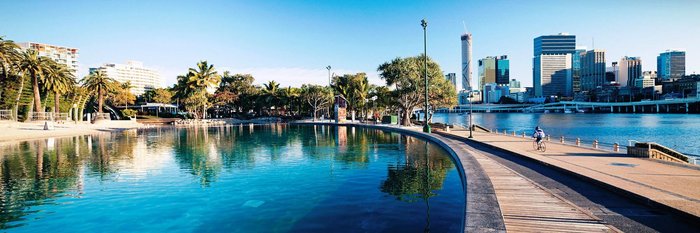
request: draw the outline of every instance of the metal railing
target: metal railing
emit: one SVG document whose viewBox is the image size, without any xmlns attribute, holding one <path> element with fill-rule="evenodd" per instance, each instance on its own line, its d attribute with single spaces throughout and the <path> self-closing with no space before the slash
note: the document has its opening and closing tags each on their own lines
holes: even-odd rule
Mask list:
<svg viewBox="0 0 700 233">
<path fill-rule="evenodd" d="M 28 120 L 31 121 L 54 121 L 55 117 L 55 113 L 53 112 L 31 112 L 28 117 Z"/>
<path fill-rule="evenodd" d="M 13 115 L 13 111 L 11 110 L 0 110 L 0 120 L 13 120 L 15 119 Z"/>
<path fill-rule="evenodd" d="M 111 117 L 109 113 L 94 113 L 94 117 L 93 118 L 95 121 L 100 120 L 111 120 Z"/>
<path fill-rule="evenodd" d="M 543 139 L 548 143 L 555 143 L 564 145 L 568 145 L 592 149 L 595 149 L 620 153 L 625 153 L 627 148 L 624 146 L 622 146 L 618 143 L 604 143 L 597 140 L 583 140 L 579 138 L 560 136 L 556 136 L 548 135 Z M 506 129 L 499 129 L 491 129 L 491 133 L 500 134 L 507 136 L 525 138 L 531 138 L 532 134 L 528 132 L 524 131 L 509 131 Z"/>
</svg>

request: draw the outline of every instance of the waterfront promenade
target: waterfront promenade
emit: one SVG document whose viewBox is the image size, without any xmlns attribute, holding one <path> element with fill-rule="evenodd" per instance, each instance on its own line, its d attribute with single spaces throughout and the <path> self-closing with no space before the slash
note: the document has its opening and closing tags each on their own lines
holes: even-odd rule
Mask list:
<svg viewBox="0 0 700 233">
<path fill-rule="evenodd" d="M 81 122 L 77 123 L 71 122 L 67 122 L 62 124 L 50 123 L 48 130 L 44 130 L 44 122 L 22 122 L 0 121 L 0 142 L 19 141 L 39 139 L 45 138 L 73 136 L 102 133 L 119 131 L 144 127 L 147 126 L 134 121 L 126 120 L 114 120 L 112 121 L 104 121 L 93 124 L 86 122 Z"/>
<path fill-rule="evenodd" d="M 660 205 L 688 215 L 695 218 L 700 218 L 700 167 L 692 165 L 685 165 L 642 158 L 629 157 L 624 154 L 607 151 L 548 142 L 546 152 L 538 152 L 532 149 L 532 139 L 484 132 L 474 132 L 474 141 L 496 148 L 520 155 L 591 180 L 609 188 L 653 205 Z M 443 132 L 439 134 L 458 136 L 464 140 L 468 135 L 468 131 L 464 130 L 456 131 L 454 130 L 448 133 Z"/>
</svg>

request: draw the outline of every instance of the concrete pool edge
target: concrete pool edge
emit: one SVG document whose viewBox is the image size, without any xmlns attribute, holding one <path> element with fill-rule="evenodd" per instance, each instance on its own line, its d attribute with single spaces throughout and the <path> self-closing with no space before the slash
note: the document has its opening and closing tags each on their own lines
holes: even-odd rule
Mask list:
<svg viewBox="0 0 700 233">
<path fill-rule="evenodd" d="M 471 154 L 462 148 L 458 146 L 459 141 L 451 139 L 435 134 L 428 134 L 415 130 L 404 128 L 381 125 L 373 125 L 349 123 L 313 122 L 290 122 L 289 125 L 315 125 L 338 126 L 357 127 L 382 130 L 384 131 L 393 132 L 415 137 L 437 144 L 447 152 L 455 163 L 460 175 L 465 193 L 464 220 L 463 222 L 464 232 L 471 232 L 475 231 L 480 232 L 505 232 L 505 224 L 492 183 L 481 166 Z"/>
</svg>

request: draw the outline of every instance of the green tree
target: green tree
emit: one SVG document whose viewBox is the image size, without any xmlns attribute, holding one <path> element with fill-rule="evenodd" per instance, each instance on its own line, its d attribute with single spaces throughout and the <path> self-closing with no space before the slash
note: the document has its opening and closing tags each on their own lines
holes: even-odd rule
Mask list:
<svg viewBox="0 0 700 233">
<path fill-rule="evenodd" d="M 301 90 L 298 88 L 291 87 L 287 87 L 287 88 L 282 89 L 280 99 L 281 97 L 281 101 L 284 106 L 285 110 L 289 112 L 293 112 L 293 106 L 295 105 L 299 106 L 298 104 Z M 298 108 L 297 111 L 299 110 Z"/>
<path fill-rule="evenodd" d="M 424 103 L 424 63 L 424 55 L 419 56 L 403 58 L 396 58 L 391 61 L 381 64 L 378 68 L 380 75 L 386 82 L 387 86 L 396 86 L 392 92 L 395 99 L 394 103 L 402 112 L 402 125 L 410 125 L 410 115 L 414 109 Z M 439 66 L 437 63 L 428 58 L 428 65 L 429 101 L 433 108 L 450 106 L 456 102 L 456 91 L 452 88 L 448 88 L 449 82 L 445 79 Z"/>
<path fill-rule="evenodd" d="M 175 87 L 177 99 L 182 99 L 186 109 L 194 114 L 198 118 L 203 118 L 206 112 L 206 106 L 209 104 L 207 96 L 207 91 L 209 88 L 213 88 L 220 85 L 221 77 L 215 69 L 213 65 L 209 65 L 207 61 L 201 61 L 197 64 L 197 68 L 190 68 L 186 76 L 178 76 L 178 82 Z M 202 109 L 202 114 L 198 114 L 196 110 L 200 108 Z"/>
<path fill-rule="evenodd" d="M 115 87 L 110 94 L 110 98 L 112 103 L 117 106 L 125 105 L 125 109 L 130 104 L 135 104 L 136 97 L 131 91 L 132 86 L 129 81 L 122 83 L 115 81 Z"/>
<path fill-rule="evenodd" d="M 30 77 L 32 82 L 34 111 L 37 112 L 42 112 L 43 110 L 41 107 L 40 86 L 40 82 L 43 81 L 44 75 L 45 70 L 50 69 L 49 65 L 50 63 L 48 58 L 39 56 L 37 51 L 33 49 L 30 49 L 22 54 L 22 57 L 19 63 L 18 67 L 23 74 Z"/>
<path fill-rule="evenodd" d="M 2 37 L 0 37 L 0 68 L 4 77 L 0 81 L 4 81 L 9 79 L 12 68 L 17 64 L 20 58 L 19 47 L 11 40 L 6 40 Z"/>
<path fill-rule="evenodd" d="M 236 111 L 237 112 L 247 112 L 250 110 L 255 108 L 256 103 L 260 101 L 258 97 L 259 90 L 252 84 L 254 81 L 254 77 L 249 74 L 234 74 L 232 75 L 228 72 L 224 72 L 219 88 L 217 89 L 217 93 L 226 93 L 221 95 L 229 100 L 233 100 L 234 101 L 223 106 L 227 109 Z"/>
<path fill-rule="evenodd" d="M 104 72 L 100 70 L 96 70 L 81 80 L 81 83 L 83 83 L 83 87 L 87 88 L 89 90 L 97 90 L 98 106 L 98 113 L 101 114 L 102 112 L 104 102 L 104 98 L 107 93 L 114 91 L 115 87 L 115 83 L 116 81 L 108 77 Z"/>
<path fill-rule="evenodd" d="M 262 89 L 260 97 L 262 98 L 262 102 L 266 105 L 265 106 L 272 110 L 273 106 L 277 111 L 277 103 L 278 105 L 280 99 L 279 97 L 280 93 L 279 84 L 273 80 L 272 80 L 267 83 L 263 84 L 264 88 Z"/>
<path fill-rule="evenodd" d="M 54 113 L 58 116 L 60 109 L 59 105 L 60 96 L 72 90 L 76 84 L 74 75 L 65 64 L 61 64 L 53 61 L 49 62 L 49 67 L 45 71 L 46 76 L 44 84 L 44 89 L 53 93 L 54 99 Z"/>
<path fill-rule="evenodd" d="M 304 84 L 301 89 L 301 97 L 312 109 L 313 120 L 315 121 L 317 118 L 317 112 L 322 109 L 330 105 L 333 99 L 333 94 L 331 89 L 318 85 L 310 85 Z"/>
<path fill-rule="evenodd" d="M 172 103 L 173 93 L 169 90 L 165 88 L 158 88 L 153 90 L 153 96 L 151 100 L 154 102 L 159 103 L 168 104 Z"/>
</svg>

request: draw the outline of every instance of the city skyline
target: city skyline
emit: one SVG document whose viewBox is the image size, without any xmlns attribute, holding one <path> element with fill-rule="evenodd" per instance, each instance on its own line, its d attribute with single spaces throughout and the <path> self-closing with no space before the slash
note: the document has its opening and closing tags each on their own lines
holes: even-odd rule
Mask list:
<svg viewBox="0 0 700 233">
<path fill-rule="evenodd" d="M 139 2 L 129 4 L 110 2 L 68 4 L 49 2 L 22 1 L 4 4 L 14 10 L 2 15 L 0 19 L 14 23 L 0 25 L 0 35 L 17 42 L 31 41 L 80 49 L 80 76 L 85 75 L 89 67 L 97 67 L 106 62 L 130 60 L 140 60 L 160 71 L 169 86 L 174 83 L 176 75 L 184 73 L 199 60 L 207 60 L 219 70 L 253 74 L 258 84 L 274 79 L 284 86 L 298 86 L 304 81 L 319 84 L 327 84 L 327 65 L 332 65 L 335 74 L 367 72 L 371 83 L 382 84 L 376 73 L 377 65 L 397 57 L 415 56 L 422 52 L 420 19 L 426 18 L 428 22 L 428 54 L 440 64 L 444 73 L 461 73 L 461 46 L 459 38 L 464 32 L 463 21 L 473 37 L 472 60 L 495 54 L 509 55 L 511 77 L 521 81 L 524 86 L 532 86 L 532 41 L 535 37 L 565 32 L 577 36 L 577 46 L 606 50 L 608 61 L 616 61 L 625 56 L 641 57 L 645 71 L 656 70 L 656 56 L 668 49 L 686 50 L 686 74 L 700 70 L 700 46 L 691 39 L 700 36 L 700 29 L 694 26 L 693 6 L 700 6 L 699 2 L 681 1 L 662 3 L 649 1 L 635 2 L 635 9 L 625 7 L 629 2 L 606 3 L 600 0 L 582 4 L 555 4 L 551 1 L 525 2 L 506 1 L 495 3 L 448 1 L 438 2 L 371 3 L 367 2 L 209 2 L 206 15 L 193 15 L 187 10 L 197 8 L 193 3 Z M 568 9 L 575 11 L 595 10 L 600 16 L 584 20 L 574 14 L 566 13 Z M 627 15 L 645 15 L 632 25 L 609 23 L 627 19 Z M 496 20 L 485 16 L 496 9 L 505 16 Z M 157 7 L 162 10 L 152 12 L 147 10 Z M 384 13 L 389 11 L 396 13 L 388 16 Z M 107 13 L 97 9 L 111 9 Z M 473 62 L 472 70 L 478 69 Z"/>
</svg>

